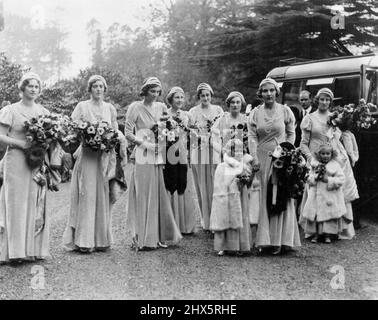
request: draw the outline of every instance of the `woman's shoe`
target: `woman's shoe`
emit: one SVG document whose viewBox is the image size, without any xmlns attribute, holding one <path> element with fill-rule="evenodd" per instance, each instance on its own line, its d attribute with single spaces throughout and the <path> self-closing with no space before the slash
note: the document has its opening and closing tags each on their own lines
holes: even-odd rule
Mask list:
<svg viewBox="0 0 378 320">
<path fill-rule="evenodd" d="M 331 241 L 330 237 L 325 237 L 324 242 L 328 244 L 332 243 L 331 242 Z"/>
<path fill-rule="evenodd" d="M 158 247 L 163 248 L 168 248 L 168 245 L 163 242 L 158 241 L 160 242 L 158 242 Z"/>
<path fill-rule="evenodd" d="M 314 236 L 311 240 L 312 243 L 317 243 L 318 241 L 318 237 L 316 236 Z"/>
<path fill-rule="evenodd" d="M 281 252 L 281 247 L 276 247 L 272 252 L 273 255 L 279 255 Z"/>
<path fill-rule="evenodd" d="M 220 251 L 218 251 L 217 255 L 220 256 L 224 256 L 225 254 L 226 253 L 222 250 Z"/>
</svg>

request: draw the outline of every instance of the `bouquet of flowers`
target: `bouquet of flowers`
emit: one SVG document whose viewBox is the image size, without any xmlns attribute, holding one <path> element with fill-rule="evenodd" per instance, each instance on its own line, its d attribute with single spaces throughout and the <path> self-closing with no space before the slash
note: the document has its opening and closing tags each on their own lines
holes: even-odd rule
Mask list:
<svg viewBox="0 0 378 320">
<path fill-rule="evenodd" d="M 322 181 L 326 173 L 326 169 L 325 164 L 321 163 L 316 166 L 314 171 L 315 175 L 315 181 Z"/>
<path fill-rule="evenodd" d="M 288 198 L 293 198 L 298 199 L 302 197 L 309 170 L 306 165 L 306 161 L 304 156 L 300 149 L 296 149 L 293 145 L 287 142 L 285 142 L 278 145 L 271 155 L 273 164 L 273 171 L 277 184 L 281 187 L 280 190 Z"/>
<path fill-rule="evenodd" d="M 245 186 L 249 189 L 252 185 L 252 183 L 254 178 L 255 172 L 252 168 L 252 164 L 253 158 L 249 154 L 245 154 L 243 157 L 243 169 L 242 173 L 237 176 L 238 181 L 238 185 L 240 190 Z"/>
<path fill-rule="evenodd" d="M 364 99 L 361 99 L 358 105 L 350 104 L 343 106 L 339 106 L 335 107 L 328 120 L 328 124 L 334 127 L 338 127 L 342 131 L 348 130 L 352 130 L 369 129 L 372 125 L 376 123 L 376 119 L 373 118 L 372 113 L 378 110 L 377 106 L 370 103 L 367 104 Z"/>
<path fill-rule="evenodd" d="M 206 119 L 205 125 L 201 126 L 196 122 L 193 127 L 193 129 L 196 129 L 198 133 L 196 136 L 197 136 L 198 149 L 199 148 L 201 148 L 203 138 L 204 139 L 209 139 L 211 136 L 211 129 L 214 124 L 221 116 L 222 115 L 219 115 L 217 116 L 211 120 L 207 118 Z"/>
<path fill-rule="evenodd" d="M 77 121 L 73 121 L 71 125 L 71 141 L 78 140 L 82 142 L 83 147 L 89 148 L 94 151 L 99 151 L 108 152 L 115 148 L 119 144 L 118 134 L 108 123 L 104 121 L 91 123 L 92 122 L 79 120 Z"/>
<path fill-rule="evenodd" d="M 66 130 L 66 126 L 69 121 L 69 117 L 56 114 L 49 114 L 30 119 L 29 121 L 25 121 L 24 128 L 27 142 L 31 143 L 31 147 L 25 150 L 26 160 L 29 166 L 33 169 L 42 166 L 46 152 L 50 145 L 56 143 L 60 143 L 66 139 L 67 132 Z"/>
<path fill-rule="evenodd" d="M 153 132 L 156 144 L 168 142 L 168 146 L 169 146 L 175 143 L 179 140 L 179 126 L 177 122 L 165 112 L 164 111 L 162 116 L 158 122 L 152 126 L 151 131 Z M 157 146 L 156 153 L 158 152 L 158 148 Z"/>
<path fill-rule="evenodd" d="M 240 123 L 236 125 L 231 126 L 231 139 L 236 139 L 234 138 L 240 139 L 243 143 L 243 148 L 247 154 L 248 152 L 249 154 L 248 137 L 248 129 L 247 124 L 245 121 L 244 123 Z"/>
<path fill-rule="evenodd" d="M 364 99 L 361 99 L 354 111 L 354 117 L 356 124 L 357 129 L 368 129 L 378 121 L 372 117 L 372 112 L 377 112 L 378 110 L 377 106 L 372 104 L 373 103 L 366 103 Z"/>
</svg>

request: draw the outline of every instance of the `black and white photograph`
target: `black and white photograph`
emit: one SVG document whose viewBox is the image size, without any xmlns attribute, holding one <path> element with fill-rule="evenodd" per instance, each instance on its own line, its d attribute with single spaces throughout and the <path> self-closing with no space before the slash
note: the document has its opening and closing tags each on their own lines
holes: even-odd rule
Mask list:
<svg viewBox="0 0 378 320">
<path fill-rule="evenodd" d="M 378 300 L 378 1 L 372 0 L 0 0 L 0 300 L 108 300 L 137 301 L 140 307 L 133 313 L 145 318 L 179 318 L 183 316 L 239 316 L 238 301 L 275 300 Z M 163 302 L 192 301 L 197 303 L 168 307 Z"/>
</svg>

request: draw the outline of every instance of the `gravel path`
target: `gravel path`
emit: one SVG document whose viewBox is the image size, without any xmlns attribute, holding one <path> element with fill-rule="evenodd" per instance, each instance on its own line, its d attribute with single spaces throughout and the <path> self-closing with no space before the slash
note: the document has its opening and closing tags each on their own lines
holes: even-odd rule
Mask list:
<svg viewBox="0 0 378 320">
<path fill-rule="evenodd" d="M 213 250 L 213 244 L 208 234 L 201 231 L 192 236 L 185 237 L 176 247 L 136 253 L 130 249 L 131 235 L 126 223 L 125 196 L 113 208 L 113 223 L 114 245 L 110 251 L 103 253 L 82 254 L 67 252 L 61 247 L 61 239 L 64 229 L 69 208 L 69 184 L 62 184 L 60 193 L 49 193 L 48 210 L 52 218 L 51 239 L 51 260 L 27 263 L 18 266 L 0 265 L 0 299 L 241 299 L 378 299 L 378 223 L 371 221 L 363 221 L 368 227 L 359 231 L 354 241 L 340 241 L 331 245 L 311 243 L 303 240 L 303 245 L 301 249 L 286 256 L 255 256 L 241 257 L 233 256 L 217 257 Z M 340 265 L 345 271 L 345 289 L 331 289 L 331 279 L 336 275 L 330 271 Z M 45 276 L 45 289 L 32 290 L 33 276 L 32 269 L 42 265 Z"/>
</svg>

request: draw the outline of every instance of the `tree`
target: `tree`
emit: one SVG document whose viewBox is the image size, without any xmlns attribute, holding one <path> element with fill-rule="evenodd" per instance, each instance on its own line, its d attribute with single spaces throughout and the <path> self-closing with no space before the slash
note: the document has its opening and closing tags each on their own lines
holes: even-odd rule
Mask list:
<svg viewBox="0 0 378 320">
<path fill-rule="evenodd" d="M 18 85 L 24 71 L 28 71 L 20 65 L 11 63 L 4 53 L 0 53 L 0 103 L 6 100 L 14 103 L 20 100 Z"/>
<path fill-rule="evenodd" d="M 44 79 L 49 79 L 52 77 L 60 77 L 62 70 L 71 63 L 71 54 L 64 46 L 64 42 L 68 34 L 60 30 L 55 24 L 51 22 L 41 29 L 35 30 L 30 26 L 30 19 L 28 18 L 15 15 L 6 15 L 7 23 L 5 29 L 0 34 L 0 51 L 6 52 L 7 56 L 14 62 L 20 64 L 29 66 Z"/>
</svg>

